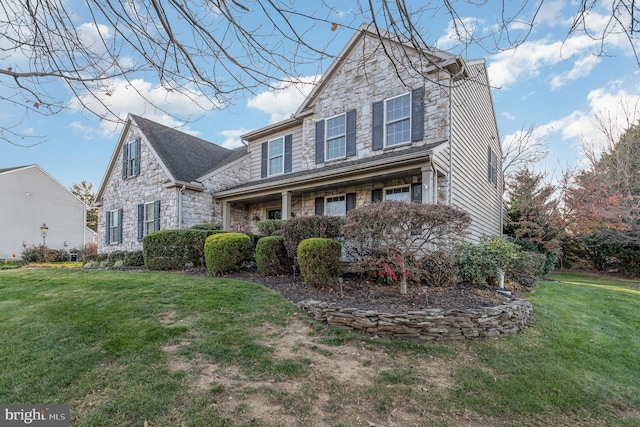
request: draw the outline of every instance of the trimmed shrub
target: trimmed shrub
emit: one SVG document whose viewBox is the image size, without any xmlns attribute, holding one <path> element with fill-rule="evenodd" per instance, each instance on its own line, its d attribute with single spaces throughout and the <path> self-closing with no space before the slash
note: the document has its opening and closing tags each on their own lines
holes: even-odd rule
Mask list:
<svg viewBox="0 0 640 427">
<path fill-rule="evenodd" d="M 477 286 L 495 285 L 499 276 L 499 271 L 508 272 L 512 264 L 518 253 L 518 246 L 500 237 L 483 237 L 480 243 L 476 245 L 466 243 L 459 245 L 457 253 L 457 259 L 458 271 L 462 281 L 469 282 Z"/>
<path fill-rule="evenodd" d="M 298 246 L 303 240 L 311 238 L 335 238 L 341 236 L 342 220 L 340 217 L 326 216 L 311 216 L 309 217 L 298 217 L 287 220 L 283 225 L 282 230 L 282 234 L 286 251 L 290 259 L 294 260 L 297 256 L 297 250 Z"/>
<path fill-rule="evenodd" d="M 57 262 L 65 262 L 69 260 L 69 255 L 67 251 L 63 249 L 58 249 L 48 248 L 42 245 L 37 246 L 35 245 L 29 245 L 23 244 L 23 250 L 21 253 L 21 259 L 24 264 L 34 263 Z"/>
<path fill-rule="evenodd" d="M 265 220 L 257 222 L 258 233 L 262 236 L 271 236 L 280 231 L 286 221 L 284 220 Z"/>
<path fill-rule="evenodd" d="M 220 274 L 230 271 L 239 269 L 243 263 L 251 259 L 253 250 L 251 238 L 247 234 L 233 232 L 210 235 L 206 240 L 204 247 L 205 257 L 207 269 L 214 274 Z"/>
<path fill-rule="evenodd" d="M 284 245 L 282 236 L 267 236 L 259 239 L 256 248 L 256 266 L 258 271 L 261 275 L 268 276 L 286 274 L 291 272 L 291 266 Z"/>
<path fill-rule="evenodd" d="M 181 230 L 162 230 L 154 232 L 143 237 L 143 250 L 144 264 L 148 270 L 178 270 L 183 269 L 188 266 L 198 267 L 203 265 L 205 257 L 204 251 L 204 247 L 207 237 L 213 234 L 224 233 L 224 231 L 214 230 L 179 229 Z"/>
<path fill-rule="evenodd" d="M 326 238 L 310 238 L 300 242 L 297 249 L 297 257 L 301 273 L 304 279 L 304 283 L 315 286 L 323 286 L 328 284 L 335 280 L 341 274 L 340 256 L 342 245 L 334 239 Z"/>
<path fill-rule="evenodd" d="M 197 230 L 221 231 L 223 227 L 222 226 L 221 224 L 213 223 L 204 223 L 202 224 L 197 224 L 191 227 L 190 228 L 190 229 Z"/>
</svg>

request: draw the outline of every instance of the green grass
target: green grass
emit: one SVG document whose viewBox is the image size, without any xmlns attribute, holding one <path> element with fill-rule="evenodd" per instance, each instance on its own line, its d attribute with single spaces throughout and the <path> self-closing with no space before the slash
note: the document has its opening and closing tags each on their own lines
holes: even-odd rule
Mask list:
<svg viewBox="0 0 640 427">
<path fill-rule="evenodd" d="M 526 296 L 534 305 L 533 321 L 524 334 L 491 341 L 468 341 L 445 344 L 424 344 L 413 341 L 386 341 L 311 323 L 310 344 L 293 343 L 288 353 L 278 354 L 278 348 L 264 343 L 265 335 L 276 338 L 285 334 L 295 308 L 276 293 L 253 283 L 172 273 L 104 271 L 42 268 L 0 271 L 0 403 L 70 404 L 73 426 L 165 425 L 206 426 L 283 425 L 257 417 L 251 402 L 260 397 L 265 404 L 280 408 L 289 424 L 312 425 L 318 411 L 325 414 L 326 425 L 351 425 L 354 419 L 371 420 L 385 424 L 400 412 L 417 415 L 424 425 L 459 425 L 459 419 L 469 420 L 470 425 L 513 426 L 581 425 L 586 426 L 640 426 L 640 283 L 574 274 L 553 274 L 554 282 L 543 282 Z M 178 346 L 177 355 L 196 367 L 202 363 L 229 368 L 244 386 L 214 378 L 206 390 L 195 391 L 191 386 L 199 371 L 187 369 L 172 370 L 165 346 Z M 347 361 L 355 351 L 367 353 L 356 365 L 363 372 L 357 380 L 344 382 L 333 376 L 332 369 L 318 370 L 318 363 Z M 431 360 L 447 366 L 440 374 L 445 386 L 436 386 Z"/>
</svg>

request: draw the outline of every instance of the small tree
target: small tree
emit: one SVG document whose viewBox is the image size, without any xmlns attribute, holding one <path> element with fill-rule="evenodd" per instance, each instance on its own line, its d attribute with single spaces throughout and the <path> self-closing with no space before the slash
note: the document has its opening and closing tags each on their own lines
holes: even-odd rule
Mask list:
<svg viewBox="0 0 640 427">
<path fill-rule="evenodd" d="M 426 263 L 419 262 L 432 251 L 450 248 L 462 239 L 470 222 L 470 216 L 462 210 L 451 206 L 423 204 L 395 201 L 388 201 L 356 208 L 348 212 L 343 229 L 345 253 L 353 263 L 363 271 L 371 270 L 380 262 L 397 265 L 401 294 L 407 294 L 407 277 L 424 277 Z"/>
</svg>

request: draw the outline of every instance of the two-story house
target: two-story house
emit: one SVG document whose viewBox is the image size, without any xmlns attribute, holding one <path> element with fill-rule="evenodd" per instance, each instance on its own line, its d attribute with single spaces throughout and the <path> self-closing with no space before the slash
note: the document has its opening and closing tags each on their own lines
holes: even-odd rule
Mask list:
<svg viewBox="0 0 640 427">
<path fill-rule="evenodd" d="M 222 206 L 222 220 L 225 228 L 251 228 L 260 219 L 315 215 L 343 215 L 354 207 L 382 200 L 400 200 L 456 205 L 472 216 L 471 239 L 476 240 L 483 235 L 501 235 L 502 189 L 501 148 L 492 98 L 484 60 L 468 61 L 436 49 L 426 49 L 429 61 L 420 60 L 413 46 L 388 39 L 381 41 L 377 33 L 363 25 L 345 47 L 304 102 L 290 119 L 251 132 L 241 137 L 247 142 L 250 161 L 249 179 L 246 183 L 217 192 L 214 197 Z M 389 58 L 406 55 L 405 67 L 394 66 Z"/>
<path fill-rule="evenodd" d="M 161 228 L 182 228 L 201 222 L 220 222 L 228 230 L 255 231 L 257 222 L 264 219 L 287 219 L 297 216 L 320 215 L 344 215 L 352 208 L 383 200 L 400 200 L 454 205 L 468 212 L 472 219 L 470 235 L 474 241 L 485 235 L 500 235 L 502 228 L 502 195 L 501 148 L 487 71 L 484 60 L 467 61 L 444 51 L 428 48 L 417 53 L 415 46 L 399 42 L 396 37 L 380 37 L 376 30 L 364 24 L 353 36 L 306 99 L 291 118 L 242 135 L 247 147 L 231 151 L 135 116 L 130 117 L 117 146 L 97 197 L 101 207 L 99 227 L 102 242 L 99 251 L 139 249 L 142 235 Z M 401 58 L 402 67 L 392 63 L 390 57 Z"/>
</svg>

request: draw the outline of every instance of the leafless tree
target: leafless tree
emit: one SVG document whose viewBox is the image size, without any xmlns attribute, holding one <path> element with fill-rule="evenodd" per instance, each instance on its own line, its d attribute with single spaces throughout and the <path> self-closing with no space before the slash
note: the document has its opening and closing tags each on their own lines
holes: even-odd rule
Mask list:
<svg viewBox="0 0 640 427">
<path fill-rule="evenodd" d="M 507 179 L 522 170 L 530 168 L 536 163 L 544 159 L 548 152 L 547 146 L 542 136 L 535 135 L 533 125 L 526 129 L 522 129 L 514 134 L 509 140 L 503 141 L 503 147 L 502 162 L 503 176 Z"/>
<path fill-rule="evenodd" d="M 406 46 L 419 48 L 423 55 L 418 62 L 407 61 L 406 55 L 381 44 L 397 71 L 406 66 L 423 70 L 426 64 L 437 67 L 425 46 L 436 46 L 438 36 L 430 33 L 430 24 L 436 16 L 450 20 L 451 35 L 462 54 L 468 46 L 479 46 L 489 53 L 515 48 L 527 40 L 536 24 L 545 1 L 502 2 L 502 14 L 486 27 L 495 28 L 491 33 L 476 31 L 478 22 L 469 18 L 487 3 L 475 0 L 410 2 L 403 0 L 369 0 L 352 3 L 348 14 L 343 15 L 344 1 L 322 0 L 303 12 L 298 3 L 285 0 L 208 0 L 192 1 L 88 0 L 84 2 L 69 2 L 62 0 L 0 0 L 0 103 L 3 111 L 22 111 L 14 123 L 0 127 L 0 138 L 12 144 L 27 145 L 43 141 L 47 135 L 33 135 L 30 143 L 19 130 L 21 123 L 35 115 L 52 115 L 69 108 L 79 108 L 108 120 L 120 120 L 109 100 L 118 79 L 124 79 L 132 96 L 144 96 L 136 81 L 146 75 L 163 88 L 168 96 L 175 94 L 188 97 L 205 111 L 226 106 L 242 95 L 270 87 L 279 88 L 284 83 L 298 83 L 302 67 L 312 64 L 320 71 L 338 50 L 332 43 L 340 30 L 356 31 L 361 22 L 371 23 L 371 29 L 379 35 L 387 31 Z M 639 30 L 638 7 L 634 0 L 610 0 L 610 17 L 605 26 L 594 32 L 587 22 L 588 15 L 605 0 L 574 2 L 575 12 L 569 34 L 581 32 L 601 42 L 600 55 L 608 54 L 606 41 L 611 37 L 627 36 L 634 55 Z M 147 99 L 149 105 L 162 108 L 154 99 Z"/>
</svg>

